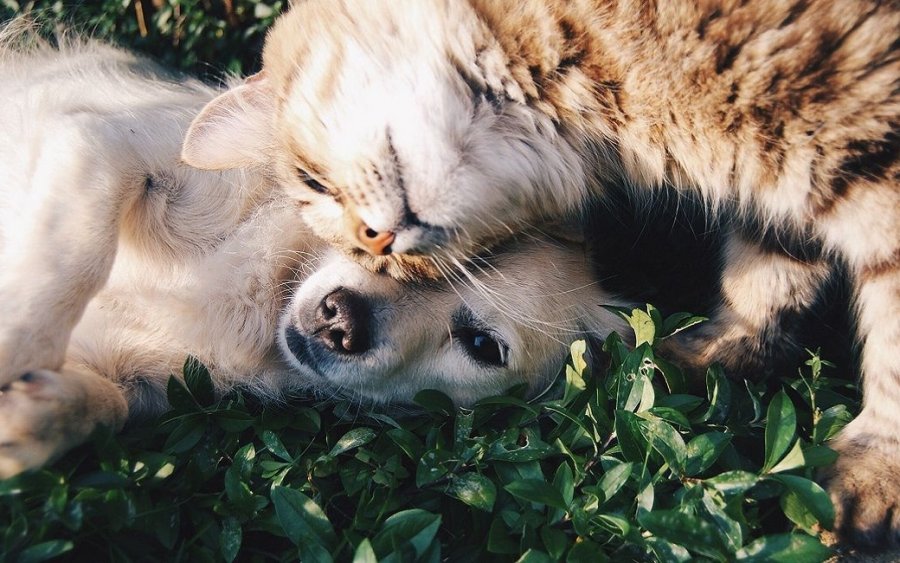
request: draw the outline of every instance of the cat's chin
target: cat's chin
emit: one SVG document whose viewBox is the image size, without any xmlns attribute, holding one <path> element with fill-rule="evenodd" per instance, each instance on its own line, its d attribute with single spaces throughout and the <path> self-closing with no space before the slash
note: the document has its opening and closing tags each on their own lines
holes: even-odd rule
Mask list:
<svg viewBox="0 0 900 563">
<path fill-rule="evenodd" d="M 358 248 L 344 249 L 345 254 L 367 269 L 377 274 L 385 275 L 400 281 L 411 281 L 434 280 L 441 278 L 442 274 L 434 259 L 425 255 L 393 254 L 382 256 L 376 256 Z"/>
</svg>

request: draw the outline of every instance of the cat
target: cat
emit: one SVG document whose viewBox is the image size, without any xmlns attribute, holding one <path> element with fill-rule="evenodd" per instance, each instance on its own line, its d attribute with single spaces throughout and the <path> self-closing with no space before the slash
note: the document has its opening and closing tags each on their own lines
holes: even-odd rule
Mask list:
<svg viewBox="0 0 900 563">
<path fill-rule="evenodd" d="M 207 366 L 218 394 L 237 388 L 271 402 L 292 393 L 340 394 L 376 406 L 410 402 L 418 390 L 438 388 L 462 406 L 521 384 L 533 395 L 543 389 L 559 371 L 572 340 L 622 330 L 623 320 L 594 304 L 618 301 L 596 284 L 580 241 L 525 236 L 454 284 L 407 285 L 374 274 L 329 249 L 298 219 L 295 201 L 286 198 L 263 169 L 211 172 L 193 169 L 178 161 L 183 135 L 194 114 L 220 90 L 169 73 L 152 62 L 110 45 L 70 37 L 56 49 L 38 38 L 22 19 L 0 30 L 0 124 L 0 392 L 0 479 L 47 463 L 85 439 L 98 426 L 145 422 L 167 408 L 166 384 L 191 354 Z"/>
<path fill-rule="evenodd" d="M 900 4 L 861 0 L 720 0 L 655 2 L 598 0 L 395 0 L 311 0 L 298 3 L 278 21 L 266 40 L 261 74 L 210 103 L 192 124 L 183 151 L 185 161 L 200 168 L 219 169 L 260 163 L 270 166 L 295 197 L 316 233 L 370 268 L 401 278 L 427 278 L 530 225 L 574 217 L 610 183 L 625 182 L 639 199 L 663 185 L 697 193 L 712 213 L 731 209 L 747 226 L 728 241 L 722 283 L 724 298 L 712 321 L 680 341 L 681 359 L 697 366 L 717 359 L 734 372 L 760 367 L 781 318 L 807 306 L 837 261 L 847 266 L 855 291 L 866 407 L 833 444 L 841 455 L 827 483 L 838 512 L 837 528 L 843 538 L 865 544 L 900 541 L 900 365 L 900 58 Z"/>
</svg>

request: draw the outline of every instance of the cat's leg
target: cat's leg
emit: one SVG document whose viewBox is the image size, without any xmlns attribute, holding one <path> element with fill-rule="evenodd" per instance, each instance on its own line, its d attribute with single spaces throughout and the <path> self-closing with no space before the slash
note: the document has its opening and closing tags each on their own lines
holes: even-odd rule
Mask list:
<svg viewBox="0 0 900 563">
<path fill-rule="evenodd" d="M 781 360 L 795 356 L 797 346 L 791 330 L 791 320 L 798 317 L 814 302 L 833 269 L 824 259 L 792 255 L 776 245 L 765 245 L 749 240 L 737 231 L 727 236 L 721 280 L 721 301 L 707 322 L 665 341 L 662 347 L 663 354 L 699 375 L 713 362 L 720 362 L 730 376 L 756 379 L 767 377 Z"/>
<path fill-rule="evenodd" d="M 836 528 L 840 539 L 875 547 L 900 544 L 900 192 L 895 184 L 870 185 L 870 179 L 863 179 L 848 190 L 844 199 L 834 204 L 820 220 L 823 235 L 842 252 L 851 269 L 857 303 L 857 329 L 862 345 L 863 410 L 838 436 L 831 445 L 841 456 L 827 474 L 828 488 L 836 507 Z"/>
<path fill-rule="evenodd" d="M 47 370 L 37 370 L 25 373 L 13 381 L 0 386 L 0 478 L 5 478 L 27 469 L 41 466 L 82 442 L 101 424 L 118 429 L 124 424 L 128 410 L 126 401 L 119 387 L 107 379 L 88 371 L 65 369 L 60 372 Z"/>
<path fill-rule="evenodd" d="M 120 211 L 128 195 L 120 169 L 133 159 L 126 144 L 116 141 L 114 133 L 94 116 L 78 114 L 58 118 L 42 126 L 39 139 L 28 139 L 29 148 L 19 158 L 0 164 L 4 169 L 0 194 L 5 200 L 0 228 L 0 367 L 0 387 L 12 384 L 25 374 L 43 370 L 58 371 L 63 364 L 70 335 L 88 303 L 108 278 L 116 251 Z"/>
</svg>

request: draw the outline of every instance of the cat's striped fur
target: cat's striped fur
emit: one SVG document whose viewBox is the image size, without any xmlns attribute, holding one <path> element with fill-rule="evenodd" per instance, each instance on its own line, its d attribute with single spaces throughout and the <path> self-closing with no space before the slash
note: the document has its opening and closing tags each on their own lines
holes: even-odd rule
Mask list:
<svg viewBox="0 0 900 563">
<path fill-rule="evenodd" d="M 433 262 L 472 254 L 523 226 L 569 215 L 610 181 L 625 181 L 639 194 L 663 185 L 697 191 L 712 210 L 731 209 L 755 228 L 730 243 L 722 283 L 725 296 L 717 317 L 683 346 L 684 357 L 702 362 L 719 358 L 732 368 L 755 363 L 784 313 L 805 307 L 827 275 L 831 261 L 846 262 L 856 293 L 866 401 L 864 410 L 835 443 L 841 455 L 830 483 L 843 536 L 865 542 L 900 539 L 900 102 L 900 3 L 862 0 L 647 1 L 639 0 L 327 0 L 298 3 L 276 26 L 267 39 L 263 76 L 212 103 L 194 124 L 183 154 L 194 165 L 215 168 L 262 161 L 272 162 L 320 234 L 364 262 L 402 277 L 433 274 Z M 368 256 L 370 234 L 394 241 L 387 256 Z M 215 143 L 222 130 L 247 132 L 240 148 Z M 782 239 L 800 242 L 805 255 L 784 253 Z"/>
</svg>

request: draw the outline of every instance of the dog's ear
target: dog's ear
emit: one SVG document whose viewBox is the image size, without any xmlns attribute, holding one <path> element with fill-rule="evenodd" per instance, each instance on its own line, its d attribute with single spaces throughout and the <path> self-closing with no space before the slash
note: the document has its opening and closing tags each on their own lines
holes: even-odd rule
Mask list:
<svg viewBox="0 0 900 563">
<path fill-rule="evenodd" d="M 193 121 L 184 140 L 181 157 L 186 164 L 201 169 L 214 170 L 244 167 L 262 164 L 268 160 L 273 140 L 272 124 L 275 110 L 275 98 L 265 74 L 261 72 L 246 79 L 244 83 L 225 92 L 208 103 Z"/>
<path fill-rule="evenodd" d="M 545 223 L 541 228 L 541 232 L 560 242 L 578 245 L 582 245 L 586 243 L 586 238 L 585 227 L 580 218 L 572 217 L 568 218 L 556 220 Z"/>
</svg>

